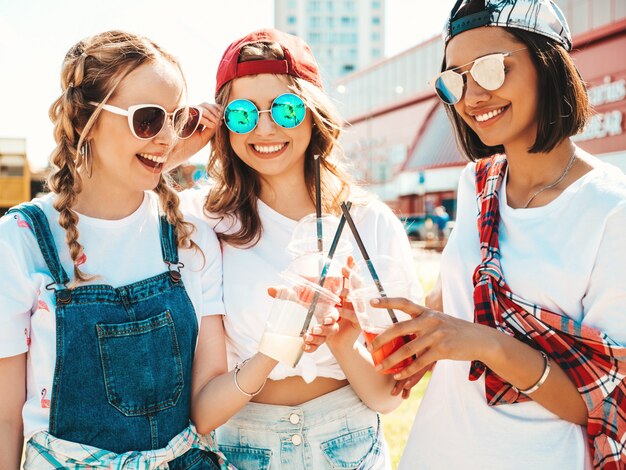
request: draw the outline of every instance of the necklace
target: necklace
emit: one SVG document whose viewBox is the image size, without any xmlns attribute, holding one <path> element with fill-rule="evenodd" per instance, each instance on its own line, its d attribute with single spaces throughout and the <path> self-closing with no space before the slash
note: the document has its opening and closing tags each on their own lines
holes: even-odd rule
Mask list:
<svg viewBox="0 0 626 470">
<path fill-rule="evenodd" d="M 566 176 L 572 167 L 575 160 L 576 154 L 576 148 L 571 156 L 569 161 L 567 165 L 561 175 L 554 181 L 542 187 L 533 193 L 522 208 L 528 208 L 529 204 L 533 201 L 535 197 L 544 191 L 553 187 L 559 184 Z"/>
</svg>

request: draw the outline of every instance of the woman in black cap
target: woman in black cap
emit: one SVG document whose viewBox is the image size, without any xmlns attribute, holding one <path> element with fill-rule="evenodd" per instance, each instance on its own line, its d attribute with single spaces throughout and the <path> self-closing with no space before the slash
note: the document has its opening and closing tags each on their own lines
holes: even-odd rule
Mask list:
<svg viewBox="0 0 626 470">
<path fill-rule="evenodd" d="M 438 362 L 419 411 L 400 468 L 525 468 L 544 469 L 623 468 L 626 463 L 625 439 L 626 366 L 626 252 L 622 237 L 626 222 L 626 179 L 620 170 L 598 160 L 575 145 L 571 138 L 582 129 L 590 113 L 586 90 L 570 56 L 571 40 L 566 20 L 553 2 L 541 0 L 495 1 L 457 1 L 445 31 L 445 55 L 441 73 L 430 82 L 446 107 L 464 153 L 472 160 L 461 176 L 458 193 L 458 220 L 441 260 L 442 309 L 423 308 L 404 299 L 380 299 L 377 306 L 400 308 L 414 317 L 381 334 L 371 347 L 377 349 L 393 337 L 414 334 L 418 337 L 384 361 L 385 368 L 415 354 L 418 359 L 395 378 L 402 381 L 426 366 Z"/>
</svg>

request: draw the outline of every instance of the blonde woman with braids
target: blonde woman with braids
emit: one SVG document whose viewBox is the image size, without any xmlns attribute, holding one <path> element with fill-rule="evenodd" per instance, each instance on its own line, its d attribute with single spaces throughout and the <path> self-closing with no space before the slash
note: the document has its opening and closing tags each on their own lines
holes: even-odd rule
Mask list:
<svg viewBox="0 0 626 470">
<path fill-rule="evenodd" d="M 178 62 L 148 39 L 114 30 L 88 38 L 71 48 L 62 66 L 62 95 L 50 108 L 57 146 L 52 156 L 51 194 L 10 210 L 0 223 L 0 469 L 18 469 L 25 436 L 25 469 L 68 468 L 216 469 L 230 466 L 218 454 L 210 431 L 224 422 L 250 399 L 238 394 L 227 368 L 222 318 L 221 261 L 216 235 L 203 223 L 196 228 L 182 217 L 176 196 L 162 172 L 163 164 L 173 152 L 191 152 L 203 146 L 214 132 L 217 115 L 213 106 L 191 107 L 184 106 L 185 84 Z M 239 375 L 240 385 L 259 388 L 276 362 L 258 354 Z M 190 414 L 201 416 L 203 437 L 189 424 Z"/>
<path fill-rule="evenodd" d="M 340 214 L 339 203 L 350 198 L 354 203 L 352 213 L 365 243 L 372 254 L 392 256 L 405 263 L 408 271 L 415 274 L 409 244 L 399 221 L 385 205 L 363 195 L 358 196 L 350 178 L 341 166 L 341 150 L 337 143 L 342 124 L 323 89 L 315 60 L 308 46 L 299 38 L 274 30 L 260 30 L 232 43 L 226 51 L 217 70 L 216 102 L 224 111 L 224 122 L 216 129 L 208 167 L 213 183 L 209 192 L 191 191 L 183 195 L 183 206 L 214 224 L 222 245 L 226 334 L 230 369 L 252 356 L 257 350 L 271 304 L 268 287 L 281 284 L 279 274 L 291 262 L 286 248 L 298 219 L 315 212 L 314 155 L 321 155 L 322 203 L 324 212 Z M 390 464 L 377 413 L 391 411 L 402 401 L 401 397 L 390 393 L 396 384 L 390 377 L 376 372 L 369 354 L 358 340 L 360 331 L 351 321 L 330 317 L 329 323 L 316 327 L 306 337 L 305 354 L 294 369 L 280 363 L 273 371 L 266 384 L 245 408 L 217 431 L 221 451 L 240 469 L 389 468 Z M 268 111 L 280 107 L 294 110 L 294 115 Z"/>
</svg>

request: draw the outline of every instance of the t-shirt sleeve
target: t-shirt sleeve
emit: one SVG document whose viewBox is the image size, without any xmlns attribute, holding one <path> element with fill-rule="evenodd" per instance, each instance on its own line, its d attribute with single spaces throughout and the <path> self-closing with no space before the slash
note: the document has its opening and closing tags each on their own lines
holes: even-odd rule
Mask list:
<svg viewBox="0 0 626 470">
<path fill-rule="evenodd" d="M 26 223 L 11 213 L 0 220 L 0 349 L 0 357 L 10 357 L 27 352 L 29 343 L 31 311 L 36 304 L 38 295 L 32 276 L 33 256 L 33 250 L 38 250 L 34 237 L 31 233 L 24 233 L 29 230 Z"/>
<path fill-rule="evenodd" d="M 584 323 L 603 332 L 622 346 L 626 346 L 626 245 L 624 241 L 624 232 L 626 228 L 626 201 L 623 201 L 613 210 L 607 218 L 586 294 L 583 298 Z"/>
<path fill-rule="evenodd" d="M 203 238 L 204 241 L 201 247 L 204 257 L 204 265 L 201 276 L 203 310 L 201 316 L 216 315 L 225 315 L 225 308 L 223 302 L 223 287 L 222 264 L 222 257 L 220 244 L 214 231 L 209 228 Z"/>
<path fill-rule="evenodd" d="M 179 208 L 185 215 L 201 219 L 206 218 L 204 214 L 204 204 L 208 195 L 209 187 L 207 184 L 202 186 L 188 189 L 186 189 L 178 193 L 179 199 Z"/>
</svg>

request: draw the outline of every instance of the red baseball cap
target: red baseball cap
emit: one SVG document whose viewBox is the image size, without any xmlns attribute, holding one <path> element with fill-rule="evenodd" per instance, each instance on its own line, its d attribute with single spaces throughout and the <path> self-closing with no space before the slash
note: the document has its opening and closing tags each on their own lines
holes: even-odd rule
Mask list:
<svg viewBox="0 0 626 470">
<path fill-rule="evenodd" d="M 308 44 L 300 38 L 275 29 L 261 29 L 253 32 L 235 41 L 228 46 L 218 66 L 216 77 L 216 95 L 225 84 L 235 78 L 263 73 L 286 74 L 304 79 L 320 88 L 323 87 L 317 63 Z M 276 42 L 282 47 L 285 59 L 281 60 L 254 60 L 238 63 L 241 50 L 244 46 L 259 42 Z"/>
</svg>

